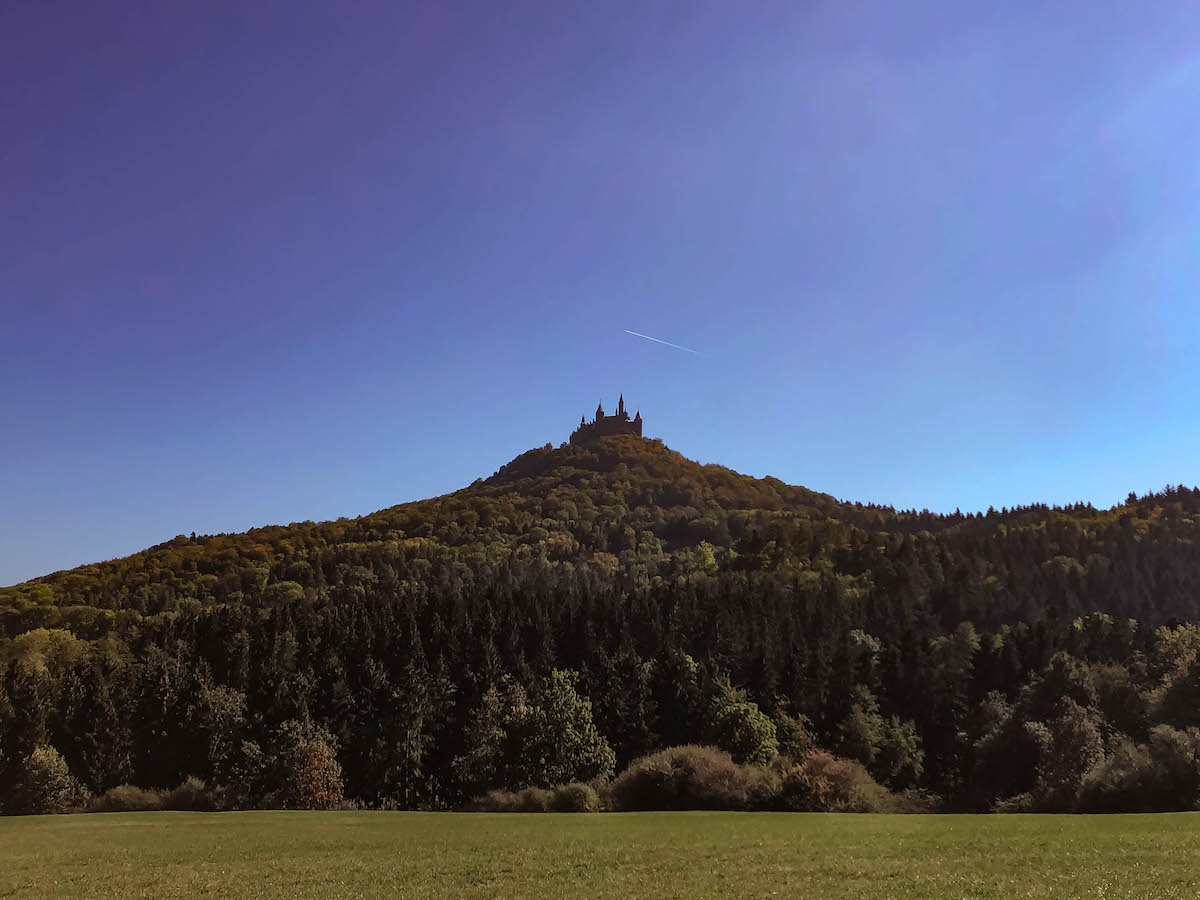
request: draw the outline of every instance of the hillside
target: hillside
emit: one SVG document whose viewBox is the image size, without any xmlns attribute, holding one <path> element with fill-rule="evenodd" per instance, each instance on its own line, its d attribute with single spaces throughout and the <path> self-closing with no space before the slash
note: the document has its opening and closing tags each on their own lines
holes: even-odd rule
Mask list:
<svg viewBox="0 0 1200 900">
<path fill-rule="evenodd" d="M 479 733 L 510 733 L 496 723 L 517 710 L 574 709 L 592 748 L 589 765 L 561 771 L 592 778 L 664 745 L 722 740 L 710 713 L 718 701 L 743 710 L 784 751 L 820 744 L 859 760 L 891 788 L 922 786 L 969 807 L 1036 788 L 1038 748 L 1022 725 L 1057 721 L 1065 697 L 1087 712 L 1103 740 L 1147 741 L 1154 723 L 1188 728 L 1200 720 L 1183 701 L 1200 641 L 1194 628 L 1154 631 L 1170 621 L 1200 621 L 1200 490 L 1173 487 L 1111 509 L 1035 507 L 947 517 L 847 503 L 813 491 L 690 461 L 657 441 L 616 435 L 590 445 L 532 450 L 459 492 L 350 519 L 259 528 L 242 534 L 182 536 L 122 559 L 71 569 L 0 590 L 0 797 L 34 747 L 52 745 L 93 792 L 126 782 L 167 787 L 192 774 L 261 799 L 271 778 L 258 771 L 302 727 L 335 749 L 348 795 L 368 805 L 445 805 L 482 790 L 545 780 L 521 766 L 528 744 L 480 749 Z M 1002 772 L 980 771 L 979 760 L 1003 751 Z"/>
<path fill-rule="evenodd" d="M 233 535 L 181 536 L 128 557 L 56 573 L 0 591 L 0 603 L 27 616 L 19 621 L 6 620 L 10 633 L 52 621 L 51 609 L 88 606 L 106 610 L 133 608 L 141 612 L 159 612 L 186 598 L 223 602 L 231 595 L 286 580 L 308 581 L 313 563 L 336 567 L 344 553 L 382 552 L 403 563 L 420 558 L 449 562 L 449 556 L 465 553 L 498 564 L 534 557 L 612 568 L 610 556 L 624 548 L 625 529 L 653 532 L 661 543 L 676 549 L 708 540 L 727 547 L 731 538 L 720 529 L 731 517 L 735 523 L 783 510 L 809 517 L 838 508 L 832 498 L 785 485 L 773 479 L 756 480 L 717 466 L 701 466 L 651 440 L 613 436 L 590 448 L 533 449 L 510 462 L 490 478 L 447 496 L 392 507 L 355 519 L 264 527 Z M 654 553 L 656 565 L 669 559 L 659 546 Z M 296 563 L 306 563 L 310 570 L 296 571 Z"/>
<path fill-rule="evenodd" d="M 356 519 L 255 528 L 240 534 L 181 536 L 125 558 L 74 568 L 0 590 L 0 622 L 6 635 L 60 623 L 87 637 L 104 633 L 119 609 L 154 614 L 175 609 L 180 602 L 223 603 L 279 594 L 283 583 L 321 592 L 352 583 L 377 559 L 391 569 L 382 574 L 420 592 L 429 587 L 421 572 L 450 574 L 476 581 L 507 567 L 563 578 L 593 570 L 635 589 L 695 574 L 699 551 L 709 571 L 794 570 L 894 577 L 901 554 L 922 569 L 921 606 L 952 624 L 964 617 L 987 623 L 1024 621 L 1037 609 L 1054 608 L 1061 616 L 1100 611 L 1158 621 L 1199 617 L 1200 555 L 1196 554 L 1200 493 L 1180 487 L 1111 509 L 1030 507 L 980 515 L 933 515 L 852 504 L 771 478 L 756 479 L 719 466 L 694 463 L 655 440 L 621 436 L 603 439 L 593 446 L 534 449 L 516 458 L 487 479 L 443 497 L 394 506 Z"/>
</svg>

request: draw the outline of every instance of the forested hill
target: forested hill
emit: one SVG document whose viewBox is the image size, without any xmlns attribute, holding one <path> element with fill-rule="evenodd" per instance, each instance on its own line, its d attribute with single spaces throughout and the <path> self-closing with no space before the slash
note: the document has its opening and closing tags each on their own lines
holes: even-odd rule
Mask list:
<svg viewBox="0 0 1200 900">
<path fill-rule="evenodd" d="M 1200 726 L 1200 629 L 1178 624 L 1200 621 L 1200 489 L 1168 488 L 1110 509 L 1034 507 L 944 516 L 841 502 L 825 494 L 690 461 L 655 440 L 619 435 L 589 445 L 532 450 L 459 492 L 350 519 L 254 529 L 243 534 L 182 536 L 129 557 L 65 571 L 0 590 L 0 805 L 17 793 L 35 752 L 61 755 L 69 772 L 94 793 L 125 783 L 164 788 L 198 775 L 240 805 L 279 802 L 298 740 L 335 756 L 348 797 L 367 805 L 444 806 L 490 789 L 604 777 L 647 752 L 682 743 L 715 743 L 748 760 L 820 746 L 860 761 L 889 788 L 927 788 L 959 807 L 982 808 L 1010 795 L 1031 795 L 1046 808 L 1072 808 L 1090 771 L 1124 746 L 1152 755 L 1159 731 Z M 1099 743 L 1089 750 L 1062 750 L 1082 729 Z M 1172 785 L 1162 797 L 1200 796 L 1200 769 L 1193 790 Z M 1046 767 L 1067 757 L 1080 762 L 1064 776 Z"/>
<path fill-rule="evenodd" d="M 984 625 L 1021 622 L 1046 612 L 1067 617 L 1100 610 L 1153 623 L 1200 618 L 1200 555 L 1196 549 L 1200 490 L 1170 487 L 1111 509 L 1035 506 L 977 514 L 940 515 L 844 502 L 770 477 L 757 480 L 717 465 L 699 465 L 655 440 L 617 435 L 590 446 L 531 449 L 491 476 L 451 495 L 391 507 L 360 518 L 265 527 L 238 534 L 180 536 L 132 556 L 47 575 L 0 591 L 0 613 L 6 635 L 60 624 L 91 638 L 111 628 L 119 609 L 157 615 L 191 602 L 281 605 L 308 592 L 310 600 L 348 588 L 399 588 L 418 595 L 462 578 L 483 589 L 491 579 L 536 577 L 539 584 L 585 583 L 596 577 L 628 590 L 643 590 L 700 575 L 771 572 L 805 580 L 834 573 L 867 580 L 881 603 L 889 599 L 950 626 L 965 618 Z"/>
</svg>

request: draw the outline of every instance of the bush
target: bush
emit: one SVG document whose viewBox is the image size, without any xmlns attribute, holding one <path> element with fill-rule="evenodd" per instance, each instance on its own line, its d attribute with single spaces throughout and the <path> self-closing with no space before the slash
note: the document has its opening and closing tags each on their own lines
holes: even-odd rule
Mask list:
<svg viewBox="0 0 1200 900">
<path fill-rule="evenodd" d="M 601 806 L 599 795 L 589 784 L 571 783 L 551 789 L 528 787 L 518 791 L 493 790 L 472 802 L 470 809 L 483 812 L 597 812 Z"/>
<path fill-rule="evenodd" d="M 1111 752 L 1093 766 L 1084 776 L 1079 788 L 1076 806 L 1080 811 L 1098 813 L 1150 811 L 1154 786 L 1154 767 L 1150 756 L 1145 747 L 1137 745 L 1125 738 L 1116 743 Z"/>
<path fill-rule="evenodd" d="M 769 766 L 740 766 L 722 749 L 690 746 L 671 748 L 635 761 L 610 786 L 611 807 L 618 810 L 664 810 L 683 809 L 748 810 L 759 809 L 831 812 L 924 812 L 936 805 L 930 796 L 912 791 L 898 798 L 876 782 L 860 763 L 837 757 L 825 750 L 813 750 L 797 761 L 780 757 Z"/>
<path fill-rule="evenodd" d="M 1138 812 L 1188 810 L 1196 807 L 1200 794 L 1200 733 L 1195 727 L 1180 731 L 1165 724 L 1151 728 L 1149 745 L 1134 744 L 1126 738 L 1118 740 L 1107 755 L 1093 766 L 1081 780 L 1076 807 L 1083 812 Z"/>
<path fill-rule="evenodd" d="M 1012 814 L 1029 813 L 1034 811 L 1034 800 L 1032 794 L 1027 792 L 995 801 L 993 811 L 999 814 Z"/>
<path fill-rule="evenodd" d="M 89 807 L 90 812 L 116 812 L 155 811 L 164 808 L 164 795 L 162 791 L 141 788 L 133 785 L 126 784 L 111 788 L 103 794 L 93 799 Z"/>
<path fill-rule="evenodd" d="M 910 788 L 898 793 L 893 793 L 893 801 L 895 805 L 895 812 L 905 814 L 936 814 L 944 808 L 944 799 L 936 793 L 927 789 Z"/>
<path fill-rule="evenodd" d="M 818 749 L 811 752 L 801 760 L 784 766 L 778 797 L 779 808 L 794 811 L 875 813 L 899 810 L 899 805 L 888 791 L 876 782 L 860 763 L 837 757 L 827 751 Z"/>
<path fill-rule="evenodd" d="M 1157 796 L 1154 807 L 1156 811 L 1184 810 L 1195 809 L 1200 799 L 1200 730 L 1194 727 L 1180 730 L 1161 724 L 1151 729 L 1148 750 L 1155 767 Z"/>
<path fill-rule="evenodd" d="M 343 787 L 341 767 L 336 759 L 332 737 L 324 730 L 307 724 L 288 723 L 281 730 L 281 751 L 278 758 L 278 775 L 280 786 L 269 804 L 288 809 L 330 810 L 339 808 L 343 800 Z"/>
<path fill-rule="evenodd" d="M 526 813 L 550 811 L 554 794 L 550 789 L 529 787 L 518 791 L 510 791 L 494 790 L 475 800 L 471 807 L 474 811 L 489 812 L 521 812 Z"/>
<path fill-rule="evenodd" d="M 189 776 L 178 786 L 167 793 L 163 800 L 163 808 L 171 810 L 212 811 L 216 808 L 214 800 L 207 789 L 204 780 Z"/>
<path fill-rule="evenodd" d="M 72 776 L 65 761 L 54 747 L 42 746 L 32 751 L 21 764 L 8 808 L 9 812 L 16 814 L 38 814 L 63 813 L 86 807 L 89 798 L 87 790 Z"/>
<path fill-rule="evenodd" d="M 550 804 L 551 811 L 578 813 L 595 812 L 600 809 L 600 799 L 596 791 L 589 785 L 581 783 L 572 783 L 559 786 L 554 789 Z"/>
<path fill-rule="evenodd" d="M 611 785 L 610 794 L 613 807 L 618 810 L 684 810 L 689 809 L 732 810 L 756 808 L 767 804 L 777 789 L 777 780 L 770 769 L 737 765 L 728 752 L 707 746 L 686 745 L 667 749 L 634 761 Z"/>
</svg>

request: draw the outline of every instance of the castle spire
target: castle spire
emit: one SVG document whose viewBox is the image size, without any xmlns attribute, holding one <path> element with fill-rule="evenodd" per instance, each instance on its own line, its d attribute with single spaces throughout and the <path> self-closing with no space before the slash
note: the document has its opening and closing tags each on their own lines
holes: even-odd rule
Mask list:
<svg viewBox="0 0 1200 900">
<path fill-rule="evenodd" d="M 626 413 L 625 408 L 623 397 L 623 393 L 620 395 L 617 413 L 618 417 L 625 417 Z"/>
<path fill-rule="evenodd" d="M 598 421 L 604 418 L 604 413 L 601 401 L 598 405 L 596 413 L 596 417 L 597 421 Z"/>
</svg>

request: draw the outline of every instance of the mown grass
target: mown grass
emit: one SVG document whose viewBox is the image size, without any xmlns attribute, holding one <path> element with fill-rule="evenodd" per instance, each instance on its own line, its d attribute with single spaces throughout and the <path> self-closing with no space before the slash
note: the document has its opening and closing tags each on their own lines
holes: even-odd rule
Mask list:
<svg viewBox="0 0 1200 900">
<path fill-rule="evenodd" d="M 160 812 L 0 819 L 0 897 L 31 898 L 61 897 L 366 898 L 682 898 L 775 897 L 839 900 L 843 898 L 1192 898 L 1200 895 L 1200 816 L 1190 814 L 1093 817 L 1025 816 L 895 816 L 715 813 L 654 813 L 575 815 L 254 812 L 213 814 Z"/>
</svg>

